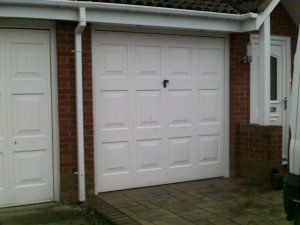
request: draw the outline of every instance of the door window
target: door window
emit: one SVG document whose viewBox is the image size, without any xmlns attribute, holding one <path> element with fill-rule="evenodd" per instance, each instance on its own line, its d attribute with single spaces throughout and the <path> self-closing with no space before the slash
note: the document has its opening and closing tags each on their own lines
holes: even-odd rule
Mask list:
<svg viewBox="0 0 300 225">
<path fill-rule="evenodd" d="M 271 101 L 276 101 L 278 100 L 277 95 L 278 97 L 278 83 L 277 76 L 278 70 L 277 72 L 278 65 L 278 61 L 276 57 L 272 56 L 271 57 L 271 72 L 270 83 L 271 81 L 270 88 L 270 95 Z"/>
</svg>

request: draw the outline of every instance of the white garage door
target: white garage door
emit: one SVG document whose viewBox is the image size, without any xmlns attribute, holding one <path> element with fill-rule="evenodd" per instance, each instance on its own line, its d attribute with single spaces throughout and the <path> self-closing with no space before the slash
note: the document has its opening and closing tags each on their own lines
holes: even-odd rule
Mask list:
<svg viewBox="0 0 300 225">
<path fill-rule="evenodd" d="M 223 176 L 223 128 L 224 106 L 224 39 L 220 38 L 146 34 L 105 32 L 95 31 L 93 44 L 96 133 L 96 147 L 97 161 L 96 165 L 97 183 L 97 192 L 101 192 L 199 179 Z"/>
<path fill-rule="evenodd" d="M 0 140 L 0 206 L 11 205 L 15 205 L 48 201 L 53 199 L 52 156 L 51 112 L 50 71 L 49 31 L 19 30 L 10 30 L 2 29 L 0 32 Z"/>
</svg>

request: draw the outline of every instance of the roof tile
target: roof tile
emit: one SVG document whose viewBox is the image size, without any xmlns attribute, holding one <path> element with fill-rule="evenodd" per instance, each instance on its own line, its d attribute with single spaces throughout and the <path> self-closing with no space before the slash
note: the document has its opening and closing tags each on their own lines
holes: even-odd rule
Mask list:
<svg viewBox="0 0 300 225">
<path fill-rule="evenodd" d="M 237 14 L 241 14 L 251 12 L 257 12 L 259 8 L 266 0 L 93 0 L 94 2 L 111 3 L 122 4 L 137 5 L 157 7 L 171 8 L 191 10 L 204 11 L 224 13 Z"/>
</svg>

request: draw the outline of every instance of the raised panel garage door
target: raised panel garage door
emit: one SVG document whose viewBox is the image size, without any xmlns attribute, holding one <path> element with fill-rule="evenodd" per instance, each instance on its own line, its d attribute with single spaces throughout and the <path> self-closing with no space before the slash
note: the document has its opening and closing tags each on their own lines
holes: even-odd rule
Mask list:
<svg viewBox="0 0 300 225">
<path fill-rule="evenodd" d="M 223 161 L 224 80 L 224 38 L 147 34 L 94 31 L 93 56 L 96 132 L 96 191 L 101 192 L 176 182 L 224 176 Z"/>
</svg>

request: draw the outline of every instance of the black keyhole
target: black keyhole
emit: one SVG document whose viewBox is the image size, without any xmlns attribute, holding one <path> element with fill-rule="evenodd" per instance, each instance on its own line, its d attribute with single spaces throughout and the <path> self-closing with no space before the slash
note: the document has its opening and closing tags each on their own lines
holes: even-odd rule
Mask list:
<svg viewBox="0 0 300 225">
<path fill-rule="evenodd" d="M 164 88 L 166 88 L 168 83 L 169 83 L 169 80 L 164 80 L 163 83 Z"/>
</svg>

